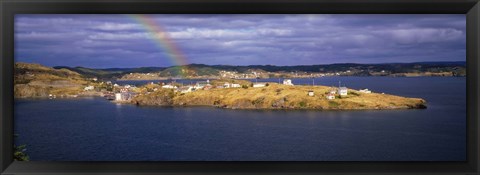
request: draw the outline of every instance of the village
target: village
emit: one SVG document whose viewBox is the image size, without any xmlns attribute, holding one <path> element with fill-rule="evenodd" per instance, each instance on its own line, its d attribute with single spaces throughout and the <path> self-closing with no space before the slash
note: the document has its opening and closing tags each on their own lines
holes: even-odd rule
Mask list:
<svg viewBox="0 0 480 175">
<path fill-rule="evenodd" d="M 273 78 L 314 78 L 330 76 L 344 76 L 353 75 L 354 72 L 358 72 L 358 70 L 351 71 L 351 70 L 342 71 L 334 72 L 315 72 L 295 71 L 287 72 L 283 71 L 277 72 L 270 72 L 258 69 L 251 69 L 244 72 L 233 71 L 221 70 L 214 74 L 204 75 L 198 75 L 194 74 L 190 75 L 183 75 L 190 79 L 238 79 Z M 130 73 L 122 76 L 117 80 L 166 80 L 172 78 L 180 78 L 177 76 L 163 76 L 159 73 Z"/>
<path fill-rule="evenodd" d="M 109 81 L 99 83 L 104 86 L 95 87 L 92 85 L 86 86 L 84 89 L 84 93 L 97 91 L 101 91 L 105 98 L 114 102 L 123 103 L 129 103 L 136 95 L 147 95 L 160 89 L 172 89 L 175 93 L 184 94 L 196 91 L 206 91 L 216 89 L 239 88 L 262 88 L 270 85 L 271 84 L 276 84 L 276 82 L 258 82 L 242 81 L 242 83 L 233 83 L 228 79 L 220 79 L 213 82 L 209 80 L 203 81 L 198 81 L 193 84 L 185 85 L 181 83 L 177 83 L 174 79 L 169 83 L 161 82 L 157 83 L 151 82 L 145 85 L 137 87 L 137 86 L 127 84 L 121 85 Z M 341 86 L 339 82 L 339 87 L 331 87 L 327 94 L 323 96 L 328 100 L 334 100 L 337 98 L 347 96 L 349 92 L 347 87 L 343 86 Z M 295 86 L 290 79 L 283 79 L 283 81 L 279 80 L 278 84 L 288 86 Z M 314 97 L 316 93 L 312 90 L 305 91 L 305 96 Z M 357 92 L 366 93 L 371 93 L 371 91 L 367 89 L 362 89 Z"/>
</svg>

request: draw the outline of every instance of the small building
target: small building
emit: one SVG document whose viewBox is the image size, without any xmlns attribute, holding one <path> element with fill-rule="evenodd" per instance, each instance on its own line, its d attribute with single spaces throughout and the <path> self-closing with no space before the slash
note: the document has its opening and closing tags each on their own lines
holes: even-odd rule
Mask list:
<svg viewBox="0 0 480 175">
<path fill-rule="evenodd" d="M 122 94 L 120 93 L 115 93 L 115 101 L 123 101 L 122 96 Z"/>
<path fill-rule="evenodd" d="M 290 79 L 284 79 L 283 82 L 284 85 L 289 85 L 293 86 L 295 84 L 292 84 L 292 80 Z"/>
<path fill-rule="evenodd" d="M 94 86 L 91 85 L 86 87 L 85 86 L 84 91 L 87 91 L 94 90 Z"/>
<path fill-rule="evenodd" d="M 328 93 L 326 97 L 328 100 L 332 100 L 335 99 L 335 95 L 330 93 L 329 94 Z"/>
<path fill-rule="evenodd" d="M 181 93 L 187 93 L 192 92 L 194 88 L 192 87 L 194 86 L 184 86 L 177 89 L 177 91 L 179 91 Z"/>
<path fill-rule="evenodd" d="M 342 96 L 346 96 L 348 93 L 348 89 L 345 87 L 339 87 L 338 92 L 339 95 Z"/>
<path fill-rule="evenodd" d="M 234 88 L 240 88 L 242 86 L 239 84 L 231 84 L 231 87 Z"/>
<path fill-rule="evenodd" d="M 202 88 L 205 90 L 209 90 L 213 88 L 213 86 L 209 84 L 206 85 Z"/>
<path fill-rule="evenodd" d="M 359 92 L 366 93 L 370 93 L 372 92 L 368 89 L 362 89 L 360 90 L 359 91 Z"/>
<path fill-rule="evenodd" d="M 174 89 L 178 87 L 175 86 L 170 84 L 166 84 L 168 85 L 163 85 L 162 88 L 170 89 Z"/>
<path fill-rule="evenodd" d="M 335 95 L 337 91 L 335 89 L 331 89 L 329 92 L 329 94 L 334 94 Z"/>
<path fill-rule="evenodd" d="M 266 83 L 254 83 L 253 86 L 255 88 L 261 87 L 265 87 L 266 85 Z"/>
<path fill-rule="evenodd" d="M 238 88 L 242 86 L 240 84 L 230 83 L 226 82 L 223 87 L 226 88 Z"/>
<path fill-rule="evenodd" d="M 201 89 L 206 86 L 211 84 L 209 84 L 209 81 L 208 81 L 199 81 L 201 82 L 197 82 L 195 86 L 196 89 Z"/>
<path fill-rule="evenodd" d="M 310 90 L 309 92 L 308 90 L 308 96 L 314 96 L 314 91 Z"/>
</svg>

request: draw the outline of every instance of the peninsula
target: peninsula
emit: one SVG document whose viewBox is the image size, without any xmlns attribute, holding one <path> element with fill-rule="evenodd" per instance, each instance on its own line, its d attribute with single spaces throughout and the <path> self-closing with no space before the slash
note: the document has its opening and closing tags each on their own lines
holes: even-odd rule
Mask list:
<svg viewBox="0 0 480 175">
<path fill-rule="evenodd" d="M 104 97 L 117 103 L 124 103 L 142 106 L 167 106 L 176 107 L 199 106 L 208 106 L 232 109 L 299 109 L 332 110 L 405 109 L 417 109 L 426 108 L 426 101 L 419 98 L 412 98 L 372 92 L 368 89 L 356 90 L 345 87 L 336 87 L 301 85 L 293 85 L 290 79 L 284 79 L 282 83 L 271 82 L 255 83 L 248 80 L 225 78 L 214 79 L 205 81 L 199 81 L 194 85 L 184 85 L 173 81 L 169 83 L 164 82 L 156 83 L 151 82 L 142 86 L 120 85 L 107 81 L 98 80 L 67 69 L 55 69 L 37 64 L 21 63 L 15 63 L 15 98 L 73 98 L 81 96 L 93 96 Z"/>
<path fill-rule="evenodd" d="M 410 98 L 378 93 L 374 93 L 349 89 L 346 95 L 337 93 L 337 88 L 322 86 L 294 86 L 275 83 L 266 83 L 261 87 L 257 87 L 247 86 L 244 84 L 237 88 L 217 88 L 206 90 L 198 90 L 188 93 L 176 92 L 172 89 L 158 89 L 154 92 L 141 94 L 133 97 L 130 103 L 142 106 L 171 106 L 175 107 L 184 106 L 208 106 L 233 109 L 304 109 L 327 110 L 355 110 L 378 109 L 419 109 L 426 108 L 426 101 L 419 98 Z M 221 80 L 214 80 L 214 84 L 223 81 Z"/>
</svg>

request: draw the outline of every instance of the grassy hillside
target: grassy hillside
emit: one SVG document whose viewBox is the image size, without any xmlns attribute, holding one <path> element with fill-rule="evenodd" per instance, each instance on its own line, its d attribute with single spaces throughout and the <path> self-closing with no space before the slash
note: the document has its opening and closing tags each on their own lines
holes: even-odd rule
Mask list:
<svg viewBox="0 0 480 175">
<path fill-rule="evenodd" d="M 139 105 L 153 105 L 182 106 L 212 106 L 235 109 L 306 109 L 329 110 L 349 110 L 372 109 L 398 109 L 425 108 L 425 100 L 417 98 L 409 98 L 392 95 L 374 93 L 368 94 L 361 93 L 355 90 L 349 89 L 349 95 L 340 98 L 337 94 L 336 99 L 332 100 L 326 99 L 326 95 L 331 89 L 325 86 L 289 86 L 272 83 L 269 86 L 260 88 L 231 88 L 223 89 L 201 90 L 185 94 L 175 93 L 170 89 L 162 89 L 154 93 L 138 96 L 132 102 Z M 315 96 L 307 96 L 310 90 L 315 92 Z M 162 97 L 161 99 L 156 97 Z"/>
<path fill-rule="evenodd" d="M 15 67 L 14 88 L 15 97 L 19 98 L 26 97 L 46 97 L 50 94 L 59 96 L 66 95 L 75 95 L 83 91 L 83 87 L 89 84 L 89 83 L 83 76 L 76 72 L 71 71 L 66 69 L 55 69 L 44 66 L 38 64 L 20 63 L 15 63 Z"/>
</svg>

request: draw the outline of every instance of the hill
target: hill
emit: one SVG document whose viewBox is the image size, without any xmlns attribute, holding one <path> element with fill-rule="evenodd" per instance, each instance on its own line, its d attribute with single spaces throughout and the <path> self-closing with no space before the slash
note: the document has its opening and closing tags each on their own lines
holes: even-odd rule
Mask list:
<svg viewBox="0 0 480 175">
<path fill-rule="evenodd" d="M 15 63 L 14 86 L 14 95 L 16 98 L 33 97 L 48 97 L 50 94 L 58 96 L 67 95 L 76 95 L 83 91 L 83 87 L 89 84 L 89 81 L 80 74 L 66 69 L 55 69 L 40 65 L 41 64 Z"/>
<path fill-rule="evenodd" d="M 253 78 L 257 77 L 266 78 L 283 77 L 287 78 L 316 76 L 325 75 L 356 76 L 466 76 L 466 62 L 418 62 L 416 63 L 392 63 L 370 64 L 345 63 L 339 64 L 317 65 L 280 66 L 268 65 L 256 65 L 242 66 L 220 65 L 193 64 L 180 66 L 162 67 L 121 68 L 96 69 L 80 67 L 54 67 L 57 69 L 67 69 L 81 74 L 87 77 L 96 77 L 100 79 L 142 80 L 176 78 L 190 78 L 194 79 L 209 78 Z M 230 77 L 225 77 L 225 72 L 231 75 Z"/>
</svg>

